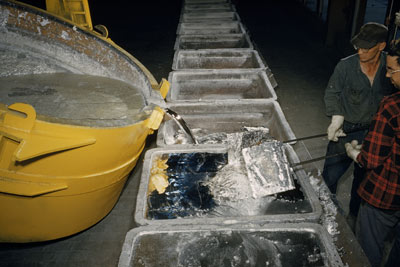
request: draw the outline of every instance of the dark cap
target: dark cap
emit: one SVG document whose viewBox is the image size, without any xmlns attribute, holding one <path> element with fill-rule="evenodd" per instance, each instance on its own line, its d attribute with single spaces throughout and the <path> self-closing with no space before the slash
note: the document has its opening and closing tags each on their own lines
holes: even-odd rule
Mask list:
<svg viewBox="0 0 400 267">
<path fill-rule="evenodd" d="M 387 27 L 381 24 L 373 22 L 370 22 L 365 24 L 361 27 L 360 32 L 351 39 L 351 43 L 356 47 L 360 48 L 369 49 L 382 42 L 386 42 L 388 31 Z"/>
</svg>

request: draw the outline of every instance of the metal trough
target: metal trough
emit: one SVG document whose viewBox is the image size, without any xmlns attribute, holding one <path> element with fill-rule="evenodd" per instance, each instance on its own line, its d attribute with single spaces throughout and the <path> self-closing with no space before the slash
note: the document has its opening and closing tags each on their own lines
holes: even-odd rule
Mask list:
<svg viewBox="0 0 400 267">
<path fill-rule="evenodd" d="M 271 196 L 257 199 L 251 198 L 229 199 L 230 195 L 219 203 L 221 195 L 215 196 L 209 193 L 210 187 L 202 185 L 206 180 L 221 171 L 225 166 L 232 167 L 235 174 L 237 169 L 231 165 L 227 165 L 229 160 L 228 147 L 220 145 L 203 145 L 197 146 L 187 145 L 185 146 L 172 146 L 148 150 L 145 156 L 136 205 L 135 220 L 139 225 L 148 225 L 187 224 L 191 225 L 206 224 L 232 224 L 248 222 L 289 222 L 318 221 L 321 215 L 321 206 L 309 182 L 308 177 L 302 169 L 293 170 L 291 174 L 295 181 L 296 189 Z M 156 159 L 163 159 L 168 158 L 167 165 L 169 164 L 167 171 L 170 184 L 162 195 L 156 191 L 150 192 L 149 187 L 150 176 L 155 165 Z M 300 162 L 291 145 L 286 145 L 285 149 L 287 158 L 290 164 Z M 246 187 L 250 186 L 245 178 L 239 178 L 246 180 L 237 181 L 240 183 L 244 182 Z M 170 179 L 186 184 L 177 188 L 177 183 Z M 242 185 L 240 190 L 246 190 Z M 176 180 L 183 177 L 184 180 Z M 191 192 L 197 192 L 194 196 Z M 191 159 L 185 161 L 186 157 Z M 181 191 L 183 187 L 186 191 Z M 201 162 L 200 166 L 196 165 Z"/>
<path fill-rule="evenodd" d="M 235 48 L 248 48 L 253 49 L 253 46 L 247 34 L 239 33 L 237 34 L 230 34 L 208 35 L 178 35 L 175 44 L 175 50 L 182 49 L 212 49 Z"/>
<path fill-rule="evenodd" d="M 231 227 L 212 225 L 206 225 L 149 227 L 141 227 L 130 230 L 126 235 L 119 261 L 118 267 L 147 266 L 164 266 L 168 267 L 183 266 L 208 266 L 212 267 L 229 266 L 247 266 L 251 267 L 260 266 L 325 266 L 338 267 L 343 265 L 332 239 L 320 225 L 305 223 L 301 224 L 274 224 L 259 226 L 253 224 Z"/>
<path fill-rule="evenodd" d="M 218 22 L 211 21 L 200 23 L 181 23 L 178 25 L 177 32 L 178 35 L 208 35 L 215 34 L 213 35 L 220 34 L 230 34 L 245 33 L 243 26 L 240 22 L 234 22 L 216 21 Z"/>
<path fill-rule="evenodd" d="M 204 11 L 218 9 L 232 9 L 232 5 L 228 3 L 185 3 L 187 4 L 183 5 L 183 12 L 200 10 Z"/>
<path fill-rule="evenodd" d="M 199 14 L 203 13 L 207 13 L 224 12 L 235 11 L 235 8 L 231 5 L 220 5 L 222 6 L 216 5 L 205 6 L 203 7 L 197 4 L 194 8 L 190 8 L 191 5 L 187 5 L 188 4 L 184 5 L 183 10 L 184 13 L 195 13 Z"/>
<path fill-rule="evenodd" d="M 256 101 L 233 101 L 215 101 L 211 103 L 202 102 L 194 103 L 169 103 L 168 107 L 178 113 L 185 121 L 191 129 L 202 129 L 203 133 L 211 134 L 221 132 L 225 132 L 230 133 L 239 131 L 243 127 L 267 127 L 270 131 L 272 137 L 280 141 L 295 139 L 295 136 L 282 111 L 278 102 L 272 100 Z M 177 139 L 176 133 L 180 129 L 174 121 L 170 120 L 161 124 L 160 128 L 157 135 L 157 146 L 162 147 L 168 145 L 176 145 L 182 143 L 182 140 Z"/>
<path fill-rule="evenodd" d="M 192 71 L 186 70 L 178 71 L 174 71 L 169 74 L 169 81 L 171 84 L 171 89 L 167 97 L 167 101 L 182 102 L 190 102 L 224 100 L 241 99 L 277 99 L 273 86 L 265 71 L 257 70 L 233 70 L 217 70 L 219 71 L 206 70 L 202 71 L 198 70 Z"/>
<path fill-rule="evenodd" d="M 180 22 L 184 23 L 187 22 L 193 22 L 197 23 L 204 22 L 208 22 L 213 21 L 211 22 L 226 21 L 240 21 L 240 19 L 239 15 L 235 12 L 230 11 L 228 12 L 223 12 L 203 13 L 202 14 L 196 13 L 182 13 L 181 15 Z"/>
<path fill-rule="evenodd" d="M 184 3 L 187 4 L 207 4 L 222 3 L 226 3 L 229 1 L 227 0 L 185 0 Z"/>
<path fill-rule="evenodd" d="M 199 50 L 193 51 L 179 50 L 175 52 L 172 68 L 174 70 L 197 69 L 265 69 L 266 67 L 257 51 L 253 50 L 239 50 L 235 49 L 225 50 Z"/>
</svg>

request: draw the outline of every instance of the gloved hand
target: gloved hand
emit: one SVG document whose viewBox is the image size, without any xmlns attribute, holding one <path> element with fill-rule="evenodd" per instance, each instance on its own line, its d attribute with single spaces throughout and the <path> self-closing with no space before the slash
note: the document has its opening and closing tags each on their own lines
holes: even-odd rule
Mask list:
<svg viewBox="0 0 400 267">
<path fill-rule="evenodd" d="M 361 144 L 359 145 L 357 140 L 352 140 L 351 143 L 346 143 L 345 146 L 346 151 L 347 155 L 357 163 L 357 157 L 359 154 L 361 150 Z"/>
<path fill-rule="evenodd" d="M 397 24 L 395 25 L 399 27 L 400 25 L 400 12 L 396 12 L 395 15 L 395 20 L 394 23 Z"/>
<path fill-rule="evenodd" d="M 333 115 L 332 118 L 331 123 L 328 128 L 327 130 L 328 136 L 328 140 L 336 142 L 338 141 L 338 137 L 341 137 L 346 136 L 341 127 L 342 127 L 344 120 L 344 116 L 340 115 Z"/>
</svg>

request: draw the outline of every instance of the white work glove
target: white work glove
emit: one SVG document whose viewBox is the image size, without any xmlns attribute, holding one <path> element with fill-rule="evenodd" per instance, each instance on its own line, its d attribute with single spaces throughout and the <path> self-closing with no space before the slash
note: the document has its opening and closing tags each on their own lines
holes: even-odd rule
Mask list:
<svg viewBox="0 0 400 267">
<path fill-rule="evenodd" d="M 346 143 L 345 146 L 346 151 L 347 155 L 357 163 L 357 157 L 359 154 L 361 150 L 361 146 L 363 145 L 358 145 L 358 141 L 356 140 L 352 140 L 351 143 Z"/>
<path fill-rule="evenodd" d="M 396 12 L 395 15 L 395 19 L 394 24 L 395 22 L 396 26 L 400 27 L 400 12 Z"/>
<path fill-rule="evenodd" d="M 333 115 L 332 118 L 331 123 L 328 128 L 327 131 L 328 136 L 328 140 L 336 142 L 338 141 L 338 137 L 341 137 L 346 136 L 341 127 L 342 127 L 344 120 L 344 116 L 340 115 Z"/>
</svg>

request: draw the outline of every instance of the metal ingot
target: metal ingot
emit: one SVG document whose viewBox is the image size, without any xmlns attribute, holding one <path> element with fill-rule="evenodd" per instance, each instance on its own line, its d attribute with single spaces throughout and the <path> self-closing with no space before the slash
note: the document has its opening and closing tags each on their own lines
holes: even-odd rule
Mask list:
<svg viewBox="0 0 400 267">
<path fill-rule="evenodd" d="M 31 242 L 49 240 L 71 235 L 87 228 L 101 220 L 114 207 L 128 176 L 144 147 L 146 137 L 158 128 L 165 112 L 158 106 L 164 103 L 162 98 L 168 91 L 168 81 L 158 85 L 154 78 L 139 61 L 108 39 L 34 7 L 10 1 L 0 0 L 0 43 L 2 62 L 0 66 L 0 93 L 1 97 L 0 114 L 0 211 L 0 242 Z"/>
<path fill-rule="evenodd" d="M 254 223 L 277 222 L 301 222 L 308 221 L 317 222 L 322 214 L 321 206 L 304 170 L 300 169 L 293 169 L 291 174 L 294 178 L 296 189 L 266 198 L 252 198 L 251 190 L 245 189 L 250 186 L 251 180 L 242 175 L 237 178 L 216 177 L 221 171 L 228 175 L 236 175 L 244 172 L 230 164 L 230 151 L 227 146 L 214 144 L 215 145 L 186 145 L 152 149 L 146 151 L 136 204 L 135 220 L 138 225 L 176 225 L 187 224 L 191 225 L 226 224 L 232 224 L 250 222 Z M 151 171 L 159 158 L 167 160 L 168 169 L 166 173 L 169 177 L 169 185 L 162 195 L 154 191 L 149 193 L 149 179 L 151 175 Z M 287 144 L 285 152 L 289 163 L 300 162 L 292 147 Z M 221 194 L 213 195 L 213 192 L 220 192 Z"/>
<path fill-rule="evenodd" d="M 245 266 L 324 266 L 341 267 L 343 263 L 329 234 L 320 225 L 304 223 L 294 224 L 268 224 L 261 226 L 254 224 L 248 224 L 229 227 L 222 225 L 203 225 L 151 227 L 153 226 L 134 228 L 127 233 L 118 264 L 119 267 L 148 266 L 148 267 L 161 266 L 171 267 L 178 266 Z"/>
</svg>

